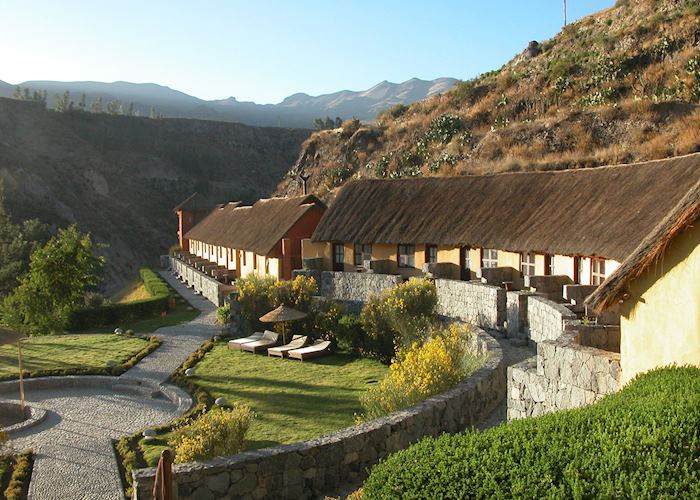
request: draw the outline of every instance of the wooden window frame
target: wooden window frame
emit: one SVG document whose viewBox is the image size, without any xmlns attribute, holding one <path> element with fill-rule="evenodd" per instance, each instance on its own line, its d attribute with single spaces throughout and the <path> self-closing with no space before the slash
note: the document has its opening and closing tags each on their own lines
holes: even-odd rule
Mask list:
<svg viewBox="0 0 700 500">
<path fill-rule="evenodd" d="M 536 275 L 536 253 L 532 252 L 521 252 L 520 257 L 520 272 L 523 277 L 527 276 L 530 277 Z"/>
<path fill-rule="evenodd" d="M 425 251 L 425 262 L 428 263 L 437 263 L 438 261 L 438 246 L 433 244 L 426 244 Z M 432 255 L 430 254 L 434 252 L 434 258 L 430 256 Z"/>
<path fill-rule="evenodd" d="M 415 268 L 415 245 L 411 244 L 398 244 L 397 247 L 397 263 L 399 268 L 408 269 Z M 408 262 L 402 263 L 402 257 L 407 257 L 404 260 Z M 402 247 L 405 250 L 402 254 Z"/>
<path fill-rule="evenodd" d="M 481 251 L 481 268 L 498 268 L 498 249 L 483 248 Z"/>
<path fill-rule="evenodd" d="M 364 244 L 354 243 L 354 254 L 353 259 L 355 266 L 359 267 L 363 267 L 365 260 L 371 260 L 372 254 L 372 244 Z M 368 254 L 369 259 L 363 258 Z"/>
<path fill-rule="evenodd" d="M 590 284 L 597 286 L 601 284 L 605 281 L 605 259 L 601 258 L 595 258 L 594 256 L 591 260 Z"/>
<path fill-rule="evenodd" d="M 345 261 L 345 248 L 343 243 L 332 243 L 332 266 L 334 271 L 344 271 Z M 341 260 L 342 261 L 338 262 L 337 257 L 341 256 Z M 335 251 L 340 248 L 340 252 Z"/>
</svg>

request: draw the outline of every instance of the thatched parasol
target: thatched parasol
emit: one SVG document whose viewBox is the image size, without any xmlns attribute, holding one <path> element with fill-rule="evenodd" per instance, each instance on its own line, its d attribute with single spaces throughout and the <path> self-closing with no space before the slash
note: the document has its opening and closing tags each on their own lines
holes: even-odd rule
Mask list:
<svg viewBox="0 0 700 500">
<path fill-rule="evenodd" d="M 25 336 L 13 330 L 2 327 L 0 327 L 0 345 L 12 344 L 16 342 L 18 349 L 19 386 L 20 388 L 20 404 L 22 415 L 24 415 L 24 402 L 25 398 L 24 393 L 22 360 L 21 345 L 21 340 L 25 338 Z"/>
<path fill-rule="evenodd" d="M 267 313 L 259 318 L 260 321 L 270 323 L 292 321 L 305 318 L 308 314 L 285 305 L 282 305 L 274 310 Z M 285 345 L 287 343 L 285 330 L 283 324 L 283 341 Z"/>
</svg>

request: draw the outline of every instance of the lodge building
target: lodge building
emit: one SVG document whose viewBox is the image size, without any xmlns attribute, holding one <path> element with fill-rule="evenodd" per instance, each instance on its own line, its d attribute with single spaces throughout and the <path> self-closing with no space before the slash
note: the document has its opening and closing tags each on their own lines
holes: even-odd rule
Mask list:
<svg viewBox="0 0 700 500">
<path fill-rule="evenodd" d="M 465 280 L 479 280 L 513 289 L 523 287 L 533 276 L 560 276 L 565 282 L 597 286 L 605 281 L 688 191 L 688 184 L 700 176 L 700 155 L 628 165 L 582 169 L 441 178 L 435 177 L 388 180 L 369 179 L 352 181 L 341 189 L 332 205 L 322 218 L 312 237 L 302 243 L 303 258 L 326 270 L 399 274 L 405 277 L 423 275 L 426 271 L 438 277 Z"/>
</svg>

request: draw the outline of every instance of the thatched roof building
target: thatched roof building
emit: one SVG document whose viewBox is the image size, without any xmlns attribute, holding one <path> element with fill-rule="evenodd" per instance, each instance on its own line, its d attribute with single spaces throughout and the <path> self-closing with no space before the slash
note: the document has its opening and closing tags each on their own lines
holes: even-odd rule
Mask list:
<svg viewBox="0 0 700 500">
<path fill-rule="evenodd" d="M 636 248 L 700 178 L 700 153 L 687 156 L 628 165 L 559 171 L 534 172 L 445 178 L 435 177 L 394 180 L 360 180 L 351 182 L 341 189 L 333 204 L 324 215 L 313 236 L 313 241 L 335 241 L 394 244 L 415 243 L 492 248 L 516 252 L 536 252 L 549 254 L 598 256 L 623 261 Z"/>
<path fill-rule="evenodd" d="M 199 193 L 195 192 L 175 207 L 173 208 L 173 212 L 176 213 L 179 211 L 187 211 L 191 212 L 206 211 L 212 209 L 212 203 L 205 198 L 201 195 Z"/>
<path fill-rule="evenodd" d="M 639 277 L 652 266 L 664 264 L 659 262 L 671 241 L 682 232 L 692 228 L 695 224 L 700 223 L 700 181 L 698 181 L 669 213 L 639 245 L 614 273 L 587 299 L 587 304 L 599 312 L 617 304 L 628 295 L 628 286 L 631 281 Z M 688 279 L 700 279 L 700 275 Z"/>
<path fill-rule="evenodd" d="M 291 198 L 279 198 L 261 199 L 251 206 L 242 206 L 238 201 L 218 206 L 199 223 L 185 234 L 187 239 L 224 247 L 250 251 L 260 255 L 268 255 L 296 223 L 309 211 L 321 209 L 325 209 L 325 205 L 313 195 L 308 195 Z"/>
</svg>

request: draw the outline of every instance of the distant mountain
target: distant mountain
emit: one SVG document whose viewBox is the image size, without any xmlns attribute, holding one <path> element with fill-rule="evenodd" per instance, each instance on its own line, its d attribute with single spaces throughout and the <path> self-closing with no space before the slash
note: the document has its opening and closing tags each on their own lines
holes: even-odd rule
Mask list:
<svg viewBox="0 0 700 500">
<path fill-rule="evenodd" d="M 221 100 L 203 100 L 164 86 L 150 83 L 140 84 L 125 82 L 102 83 L 98 82 L 77 82 L 31 81 L 13 84 L 0 81 L 0 97 L 12 97 L 17 86 L 29 88 L 30 92 L 45 90 L 48 94 L 48 107 L 54 106 L 55 95 L 70 91 L 72 101 L 77 102 L 84 93 L 88 107 L 101 96 L 104 106 L 111 101 L 119 101 L 125 114 L 133 103 L 133 112 L 147 117 L 152 109 L 166 117 L 202 119 L 235 122 L 258 126 L 273 126 L 311 128 L 314 118 L 327 116 L 345 119 L 356 117 L 363 121 L 371 121 L 380 112 L 396 104 L 409 104 L 445 92 L 454 86 L 459 81 L 452 78 L 441 78 L 430 81 L 414 78 L 400 84 L 384 81 L 365 91 L 343 91 L 317 96 L 298 93 L 284 99 L 281 103 L 263 105 L 252 102 L 239 101 L 233 97 Z"/>
</svg>

